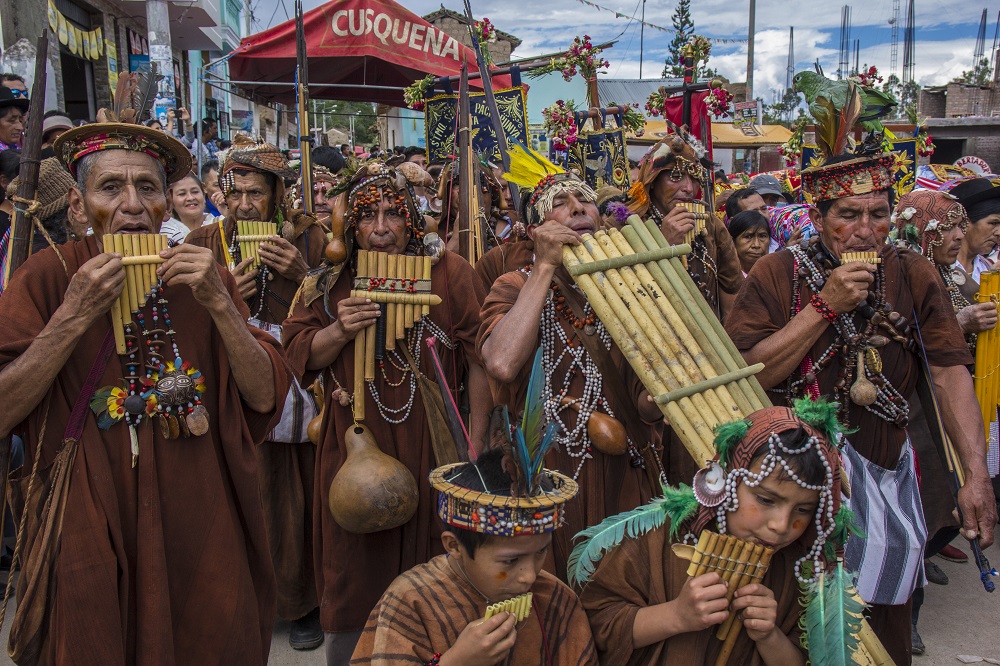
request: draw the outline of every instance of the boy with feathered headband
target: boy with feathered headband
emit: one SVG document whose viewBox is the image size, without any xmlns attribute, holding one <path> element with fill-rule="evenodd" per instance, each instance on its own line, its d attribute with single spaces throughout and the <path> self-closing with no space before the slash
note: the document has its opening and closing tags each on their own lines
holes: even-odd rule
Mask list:
<svg viewBox="0 0 1000 666">
<path fill-rule="evenodd" d="M 695 475 L 692 486 L 664 487 L 664 495 L 647 505 L 611 518 L 578 534 L 570 572 L 572 582 L 583 585 L 581 599 L 588 614 L 603 665 L 714 664 L 723 644 L 714 638 L 717 626 L 735 612 L 744 625 L 726 664 L 805 664 L 805 658 L 799 646 L 800 618 L 799 584 L 812 584 L 835 559 L 836 549 L 843 541 L 852 517 L 840 501 L 840 455 L 834 442 L 840 431 L 833 404 L 800 400 L 794 408 L 772 407 L 755 412 L 746 419 L 718 427 L 716 440 L 717 459 Z M 737 589 L 731 605 L 727 603 L 727 586 L 717 572 L 687 577 L 688 562 L 671 549 L 671 542 L 694 543 L 705 528 L 774 549 L 770 565 L 762 580 Z"/>
<path fill-rule="evenodd" d="M 391 165 L 374 159 L 345 174 L 332 214 L 333 240 L 326 249 L 327 264 L 306 279 L 289 318 L 285 320 L 285 347 L 293 369 L 305 386 L 322 374 L 325 396 L 322 436 L 316 448 L 316 481 L 313 497 L 316 570 L 323 630 L 328 633 L 327 663 L 345 665 L 364 626 L 369 612 L 395 577 L 440 552 L 439 529 L 429 518 L 433 496 L 427 483 L 418 483 L 416 514 L 400 527 L 367 534 L 351 533 L 335 521 L 328 507 L 328 489 L 347 457 L 346 431 L 355 423 L 352 402 L 364 401 L 365 425 L 382 451 L 402 463 L 417 480 L 426 479 L 433 465 L 431 430 L 411 361 L 425 377 L 436 376 L 427 345 L 431 337 L 452 386 L 465 386 L 469 396 L 472 442 L 480 447 L 492 404 L 487 383 L 475 347 L 483 290 L 468 262 L 447 250 L 418 209 L 414 187 L 431 185 L 430 176 L 414 162 Z M 430 290 L 441 299 L 398 340 L 396 350 L 388 350 L 374 380 L 366 381 L 362 393 L 353 393 L 357 336 L 380 318 L 380 306 L 367 298 L 353 297 L 358 249 L 396 255 L 432 256 Z"/>
</svg>

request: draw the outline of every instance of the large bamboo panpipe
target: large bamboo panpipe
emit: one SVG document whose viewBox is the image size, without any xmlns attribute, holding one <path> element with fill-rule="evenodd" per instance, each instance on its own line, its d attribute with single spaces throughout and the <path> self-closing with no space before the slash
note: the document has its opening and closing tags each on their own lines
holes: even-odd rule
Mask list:
<svg viewBox="0 0 1000 666">
<path fill-rule="evenodd" d="M 261 242 L 266 241 L 278 233 L 277 223 L 271 222 L 266 222 L 254 220 L 237 220 L 237 233 L 236 240 L 239 244 L 242 260 L 253 258 L 249 269 L 255 268 L 261 263 L 259 250 Z"/>
<path fill-rule="evenodd" d="M 431 292 L 431 258 L 358 250 L 357 271 L 350 297 L 366 298 L 382 306 L 382 312 L 377 322 L 355 337 L 354 406 L 354 419 L 359 422 L 364 420 L 364 400 L 365 382 L 375 380 L 376 358 L 382 359 L 384 349 L 395 350 L 397 339 L 404 339 L 409 329 L 424 316 L 429 314 L 430 306 L 440 304 L 441 298 Z"/>
<path fill-rule="evenodd" d="M 714 428 L 719 424 L 746 417 L 771 403 L 753 375 L 764 367 L 762 363 L 748 368 L 678 259 L 691 249 L 686 245 L 669 247 L 654 224 L 651 230 L 635 215 L 623 230 L 600 231 L 592 236 L 585 235 L 580 246 L 563 248 L 563 261 L 597 314 L 698 465 L 704 465 L 714 457 Z"/>
<path fill-rule="evenodd" d="M 775 549 L 741 540 L 731 535 L 719 534 L 704 529 L 700 535 L 696 546 L 676 544 L 671 548 L 678 557 L 691 560 L 686 575 L 694 577 L 713 572 L 717 572 L 727 584 L 727 600 L 730 605 L 737 590 L 748 585 L 761 582 L 769 565 Z M 724 642 L 715 666 L 722 666 L 727 663 L 742 628 L 742 621 L 732 612 L 716 631 L 716 637 Z"/>
<path fill-rule="evenodd" d="M 125 354 L 127 350 L 124 334 L 124 326 L 133 322 L 132 314 L 144 307 L 154 286 L 159 281 L 156 274 L 157 266 L 165 261 L 158 254 L 168 247 L 168 236 L 157 234 L 105 234 L 103 240 L 105 253 L 116 253 L 121 255 L 125 273 L 125 286 L 116 304 L 112 306 L 111 311 L 117 354 Z"/>
<path fill-rule="evenodd" d="M 987 443 L 990 438 L 990 424 L 997 419 L 997 407 L 1000 401 L 1000 343 L 997 327 L 978 333 L 976 341 L 975 368 L 973 377 L 975 392 L 981 408 Z M 975 298 L 978 303 L 993 303 L 995 307 L 1000 297 L 1000 271 L 982 272 L 980 279 L 980 288 Z"/>
</svg>

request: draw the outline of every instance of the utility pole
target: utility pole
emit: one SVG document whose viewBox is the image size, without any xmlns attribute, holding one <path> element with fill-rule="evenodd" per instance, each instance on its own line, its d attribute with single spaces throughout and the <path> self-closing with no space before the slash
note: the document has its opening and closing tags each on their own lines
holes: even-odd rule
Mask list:
<svg viewBox="0 0 1000 666">
<path fill-rule="evenodd" d="M 158 85 L 158 92 L 161 97 L 173 101 L 175 97 L 175 87 L 171 45 L 170 22 L 168 3 L 166 0 L 146 0 L 146 11 L 150 63 L 156 63 L 157 69 L 162 78 Z M 139 121 L 144 122 L 145 118 Z"/>
<path fill-rule="evenodd" d="M 645 0 L 643 0 L 642 5 L 640 27 L 640 53 L 639 74 L 639 78 L 642 79 L 643 59 L 644 24 Z"/>
<path fill-rule="evenodd" d="M 747 64 L 746 89 L 746 101 L 754 100 L 753 93 L 754 42 L 755 40 L 755 10 L 756 0 L 750 0 L 749 7 L 748 47 Z"/>
</svg>

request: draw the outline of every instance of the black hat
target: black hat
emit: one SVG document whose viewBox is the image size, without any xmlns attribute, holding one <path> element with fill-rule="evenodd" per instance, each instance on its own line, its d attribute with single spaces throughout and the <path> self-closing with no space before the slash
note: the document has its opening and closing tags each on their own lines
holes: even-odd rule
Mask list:
<svg viewBox="0 0 1000 666">
<path fill-rule="evenodd" d="M 1000 212 L 1000 187 L 996 186 L 989 178 L 972 178 L 959 183 L 950 190 L 950 194 L 956 197 L 965 209 L 972 223 L 996 213 Z"/>
<path fill-rule="evenodd" d="M 27 112 L 29 108 L 29 100 L 25 97 L 16 97 L 11 90 L 5 86 L 0 85 L 0 109 L 13 106 L 18 108 L 23 112 Z"/>
</svg>

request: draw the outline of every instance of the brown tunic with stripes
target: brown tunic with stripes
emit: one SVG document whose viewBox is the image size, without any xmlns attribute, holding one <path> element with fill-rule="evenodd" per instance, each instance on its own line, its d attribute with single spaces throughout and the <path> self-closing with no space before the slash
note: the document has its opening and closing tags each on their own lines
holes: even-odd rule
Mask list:
<svg viewBox="0 0 1000 666">
<path fill-rule="evenodd" d="M 485 614 L 486 603 L 468 582 L 454 575 L 443 554 L 415 567 L 396 578 L 372 612 L 351 660 L 351 665 L 425 664 L 436 654 L 446 652 L 469 623 L 480 620 Z M 502 665 L 578 666 L 597 665 L 597 658 L 586 616 L 576 595 L 563 583 L 543 570 L 531 588 L 533 605 L 531 614 L 517 625 L 517 642 Z"/>
</svg>

